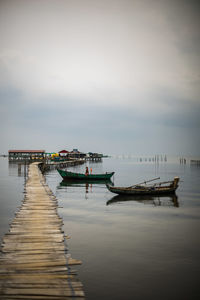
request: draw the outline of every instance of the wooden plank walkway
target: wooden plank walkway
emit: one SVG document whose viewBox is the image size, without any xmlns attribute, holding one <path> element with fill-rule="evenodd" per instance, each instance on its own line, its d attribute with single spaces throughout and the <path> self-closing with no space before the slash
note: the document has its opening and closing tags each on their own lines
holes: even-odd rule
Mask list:
<svg viewBox="0 0 200 300">
<path fill-rule="evenodd" d="M 58 205 L 55 197 L 47 185 L 43 176 L 38 167 L 38 163 L 34 163 L 29 166 L 28 179 L 25 186 L 25 195 L 24 200 L 20 209 L 11 223 L 9 232 L 4 237 L 1 250 L 0 263 L 0 299 L 12 300 L 17 299 L 47 299 L 52 300 L 77 299 L 84 296 L 83 288 L 81 283 L 78 279 L 75 271 L 71 270 L 70 266 L 82 263 L 78 260 L 72 259 L 70 255 L 66 253 L 65 237 L 61 227 L 63 223 L 57 212 Z"/>
</svg>

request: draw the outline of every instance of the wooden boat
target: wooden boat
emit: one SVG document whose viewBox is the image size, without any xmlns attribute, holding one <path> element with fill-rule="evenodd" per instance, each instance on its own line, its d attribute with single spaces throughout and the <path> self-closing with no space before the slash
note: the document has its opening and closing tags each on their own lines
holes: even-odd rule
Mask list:
<svg viewBox="0 0 200 300">
<path fill-rule="evenodd" d="M 145 184 L 148 182 L 153 181 L 161 178 L 156 178 L 148 181 L 144 181 L 143 183 L 138 184 L 128 187 L 117 187 L 106 184 L 107 187 L 109 191 L 113 192 L 112 193 L 128 195 L 157 195 L 174 193 L 178 187 L 179 177 L 175 177 L 173 181 L 162 182 L 151 185 L 149 186 Z"/>
<path fill-rule="evenodd" d="M 68 180 L 89 181 L 94 180 L 96 181 L 103 180 L 105 181 L 110 179 L 114 174 L 114 172 L 107 172 L 103 174 L 90 174 L 86 175 L 81 173 L 76 173 L 64 170 L 58 169 L 57 170 L 61 176 L 64 180 Z"/>
</svg>

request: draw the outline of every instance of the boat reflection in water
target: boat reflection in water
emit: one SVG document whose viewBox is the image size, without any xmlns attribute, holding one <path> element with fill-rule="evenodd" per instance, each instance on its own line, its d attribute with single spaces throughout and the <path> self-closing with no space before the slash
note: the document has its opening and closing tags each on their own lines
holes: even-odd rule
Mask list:
<svg viewBox="0 0 200 300">
<path fill-rule="evenodd" d="M 104 185 L 108 184 L 112 186 L 115 184 L 109 179 L 107 180 L 87 180 L 85 183 L 83 180 L 77 181 L 79 180 L 71 181 L 73 180 L 68 181 L 64 180 L 61 182 L 60 183 L 60 187 L 70 187 L 74 186 L 79 187 L 84 187 L 85 185 L 85 193 L 88 194 L 90 190 L 91 193 L 92 191 L 93 185 Z"/>
<path fill-rule="evenodd" d="M 141 196 L 129 195 L 117 195 L 113 197 L 108 201 L 107 201 L 106 205 L 109 205 L 122 202 L 129 201 L 135 201 L 140 202 L 144 204 L 148 204 L 156 206 L 170 206 L 179 207 L 178 196 L 175 194 L 168 194 L 170 195 L 151 196 L 145 195 Z"/>
<path fill-rule="evenodd" d="M 80 181 L 78 180 L 74 180 L 76 181 L 70 180 L 71 181 L 63 180 L 61 183 L 60 181 L 60 186 L 81 186 L 93 184 L 97 184 L 100 185 L 98 184 L 104 185 L 109 184 L 113 186 L 114 185 L 112 181 L 109 179 L 107 180 L 89 180 L 85 181 L 81 180 Z"/>
</svg>

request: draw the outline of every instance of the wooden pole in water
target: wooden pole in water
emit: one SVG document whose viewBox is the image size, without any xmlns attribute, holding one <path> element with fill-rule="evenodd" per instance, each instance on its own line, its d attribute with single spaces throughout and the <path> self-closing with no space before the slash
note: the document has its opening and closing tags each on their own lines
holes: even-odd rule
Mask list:
<svg viewBox="0 0 200 300">
<path fill-rule="evenodd" d="M 22 175 L 21 174 L 21 164 L 19 162 L 18 167 L 18 176 Z"/>
</svg>

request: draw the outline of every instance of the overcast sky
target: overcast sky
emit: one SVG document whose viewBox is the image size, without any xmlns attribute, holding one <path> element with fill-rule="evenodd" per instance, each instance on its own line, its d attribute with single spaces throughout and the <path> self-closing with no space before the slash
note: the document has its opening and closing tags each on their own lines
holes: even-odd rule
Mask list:
<svg viewBox="0 0 200 300">
<path fill-rule="evenodd" d="M 106 154 L 122 153 L 143 154 L 163 154 L 196 155 L 200 154 L 200 1 L 174 0 L 22 0 L 0 0 L 0 152 L 5 153 L 10 149 L 44 149 L 48 151 L 70 150 L 74 148 L 84 151 L 102 152 Z"/>
</svg>

